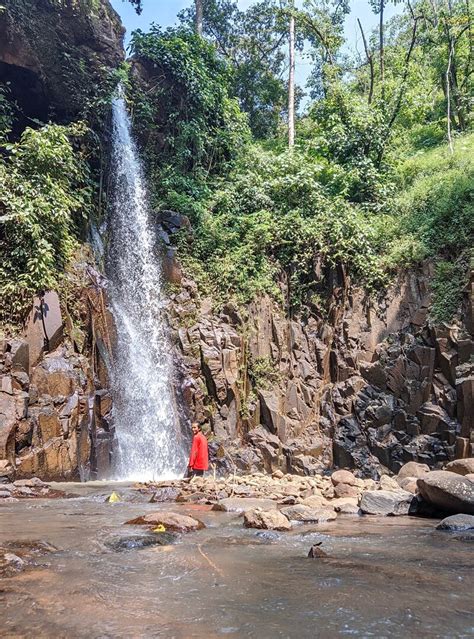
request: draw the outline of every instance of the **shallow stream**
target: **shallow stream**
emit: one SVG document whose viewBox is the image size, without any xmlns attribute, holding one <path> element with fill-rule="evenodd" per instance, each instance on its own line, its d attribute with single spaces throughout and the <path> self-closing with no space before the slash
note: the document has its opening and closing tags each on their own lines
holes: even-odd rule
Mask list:
<svg viewBox="0 0 474 639">
<path fill-rule="evenodd" d="M 328 524 L 300 527 L 287 534 L 243 529 L 241 518 L 233 514 L 213 512 L 201 506 L 128 502 L 103 503 L 111 487 L 84 484 L 80 498 L 56 500 L 26 500 L 0 505 L 0 545 L 13 540 L 40 540 L 53 545 L 57 550 L 36 559 L 36 565 L 2 581 L 0 637 L 100 638 L 143 637 L 189 638 L 240 637 L 268 638 L 393 637 L 474 637 L 474 581 L 473 542 L 465 537 L 434 531 L 435 521 L 404 517 L 382 518 L 346 516 Z M 143 527 L 123 525 L 128 519 L 159 509 L 173 510 L 200 518 L 208 528 L 176 537 L 174 544 L 124 550 L 113 549 L 115 542 L 129 535 L 143 535 Z M 319 540 L 330 559 L 307 559 L 308 549 Z M 132 492 L 121 486 L 118 491 L 131 496 Z"/>
</svg>

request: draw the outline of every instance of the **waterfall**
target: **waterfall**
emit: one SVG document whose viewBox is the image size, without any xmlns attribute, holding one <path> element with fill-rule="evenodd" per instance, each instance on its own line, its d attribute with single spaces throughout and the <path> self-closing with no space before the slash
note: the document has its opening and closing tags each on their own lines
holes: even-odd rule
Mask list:
<svg viewBox="0 0 474 639">
<path fill-rule="evenodd" d="M 187 464 L 175 407 L 173 389 L 173 365 L 167 327 L 163 317 L 164 297 L 162 272 L 154 234 L 151 224 L 145 176 L 131 132 L 131 126 L 124 99 L 120 96 L 113 100 L 112 181 L 112 201 L 108 213 L 108 237 L 107 272 L 110 283 L 109 293 L 117 332 L 117 338 L 111 375 L 114 421 L 118 445 L 118 458 L 115 464 L 115 473 L 118 479 L 146 480 L 173 477 L 182 474 Z"/>
</svg>

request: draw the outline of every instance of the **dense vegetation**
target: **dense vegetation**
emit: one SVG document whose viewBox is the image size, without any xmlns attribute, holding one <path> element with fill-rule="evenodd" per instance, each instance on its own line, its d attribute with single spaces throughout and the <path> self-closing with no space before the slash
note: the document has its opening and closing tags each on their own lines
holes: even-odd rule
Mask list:
<svg viewBox="0 0 474 639">
<path fill-rule="evenodd" d="M 464 2 L 410 4 L 378 33 L 364 35 L 365 57 L 350 59 L 344 54 L 342 33 L 347 4 L 306 1 L 302 10 L 295 10 L 299 47 L 306 46 L 315 66 L 309 82 L 313 100 L 297 123 L 296 147 L 286 149 L 284 97 L 286 92 L 283 48 L 288 11 L 275 2 L 259 3 L 243 13 L 232 0 L 209 0 L 204 4 L 203 39 L 193 33 L 194 11 L 183 12 L 180 28 L 134 34 L 131 52 L 147 72 L 135 75 L 131 94 L 136 128 L 143 142 L 156 208 L 171 208 L 191 217 L 193 233 L 179 239 L 181 258 L 200 283 L 217 298 L 227 299 L 229 294 L 244 303 L 263 290 L 280 297 L 283 291 L 290 311 L 303 307 L 324 313 L 325 273 L 338 264 L 370 291 L 379 291 L 399 267 L 411 266 L 429 257 L 437 260 L 433 320 L 449 319 L 457 309 L 474 231 L 473 190 L 474 166 L 470 103 L 472 84 L 469 11 Z M 250 135 L 235 100 L 247 117 Z M 384 7 L 374 2 L 375 13 Z M 446 277 L 452 268 L 457 277 Z"/>
<path fill-rule="evenodd" d="M 212 293 L 217 302 L 232 298 L 242 304 L 265 290 L 285 303 L 289 312 L 326 313 L 328 275 L 338 266 L 372 293 L 382 290 L 396 271 L 431 257 L 435 263 L 433 321 L 450 320 L 459 306 L 473 239 L 474 136 L 472 132 L 472 24 L 466 0 L 407 3 L 393 20 L 384 22 L 385 0 L 370 0 L 373 11 L 381 18 L 376 33 L 365 33 L 360 24 L 362 55 L 349 55 L 342 34 L 349 7 L 347 0 L 305 0 L 298 10 L 291 1 L 264 0 L 241 12 L 234 0 L 204 0 L 201 26 L 196 34 L 194 4 L 180 15 L 178 27 L 165 30 L 153 25 L 147 34 L 138 31 L 132 36 L 130 72 L 104 70 L 90 82 L 80 65 L 76 74 L 72 62 L 64 71 L 75 88 L 74 99 L 80 106 L 71 125 L 33 122 L 20 136 L 11 134 L 16 105 L 10 98 L 8 85 L 0 85 L 0 290 L 3 318 L 19 320 L 33 293 L 55 285 L 80 235 L 82 220 L 91 216 L 98 191 L 98 137 L 88 127 L 103 135 L 105 110 L 118 80 L 125 82 L 136 133 L 143 149 L 155 210 L 172 209 L 190 217 L 193 230 L 177 237 L 180 259 L 205 291 Z M 287 38 L 290 12 L 296 22 L 296 47 L 305 51 L 312 64 L 306 103 L 296 123 L 296 146 L 287 148 Z M 297 103 L 305 89 L 296 88 Z M 139 12 L 143 2 L 131 2 Z"/>
</svg>

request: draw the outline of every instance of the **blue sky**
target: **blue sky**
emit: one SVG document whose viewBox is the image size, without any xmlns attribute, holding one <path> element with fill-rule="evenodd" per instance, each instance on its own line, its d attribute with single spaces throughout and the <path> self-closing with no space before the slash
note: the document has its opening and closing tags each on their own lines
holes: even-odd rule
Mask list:
<svg viewBox="0 0 474 639">
<path fill-rule="evenodd" d="M 183 9 L 191 5 L 194 0 L 143 0 L 143 11 L 140 17 L 136 14 L 131 4 L 122 0 L 111 0 L 112 5 L 120 15 L 127 30 L 126 39 L 126 44 L 132 30 L 139 28 L 146 32 L 150 23 L 154 22 L 163 26 L 171 26 L 176 23 L 176 15 Z M 357 26 L 357 17 L 361 20 L 367 36 L 377 24 L 378 17 L 373 14 L 367 0 L 351 0 L 351 12 L 346 21 L 345 32 L 349 50 L 363 52 L 363 46 Z M 310 70 L 310 62 L 300 57 L 297 61 L 296 81 L 303 87 Z M 393 4 L 388 4 L 386 11 L 387 20 L 396 13 L 397 9 Z M 243 10 L 256 0 L 239 0 L 238 4 Z"/>
</svg>

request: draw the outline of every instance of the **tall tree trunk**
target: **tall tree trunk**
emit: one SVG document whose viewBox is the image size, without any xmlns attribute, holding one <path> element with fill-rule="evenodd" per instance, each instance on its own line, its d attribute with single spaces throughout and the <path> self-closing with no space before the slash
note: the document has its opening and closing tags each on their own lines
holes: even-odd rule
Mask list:
<svg viewBox="0 0 474 639">
<path fill-rule="evenodd" d="M 384 66 L 384 16 L 385 0 L 380 0 L 379 27 L 379 49 L 380 69 L 381 91 L 382 103 L 383 109 L 385 106 L 384 102 L 385 100 L 385 94 L 384 77 L 385 73 Z"/>
<path fill-rule="evenodd" d="M 294 146 L 295 134 L 295 21 L 292 1 L 290 8 L 291 12 L 289 26 L 289 75 L 288 98 L 288 143 L 290 148 Z"/>
<path fill-rule="evenodd" d="M 447 134 L 448 142 L 451 154 L 453 154 L 454 150 L 451 132 L 451 109 L 450 76 L 453 53 L 453 45 L 451 41 L 450 45 L 448 61 L 445 78 L 446 84 L 447 113 Z"/>
<path fill-rule="evenodd" d="M 203 0 L 195 0 L 196 17 L 195 18 L 195 29 L 197 34 L 201 36 L 202 35 L 203 25 Z"/>
</svg>

